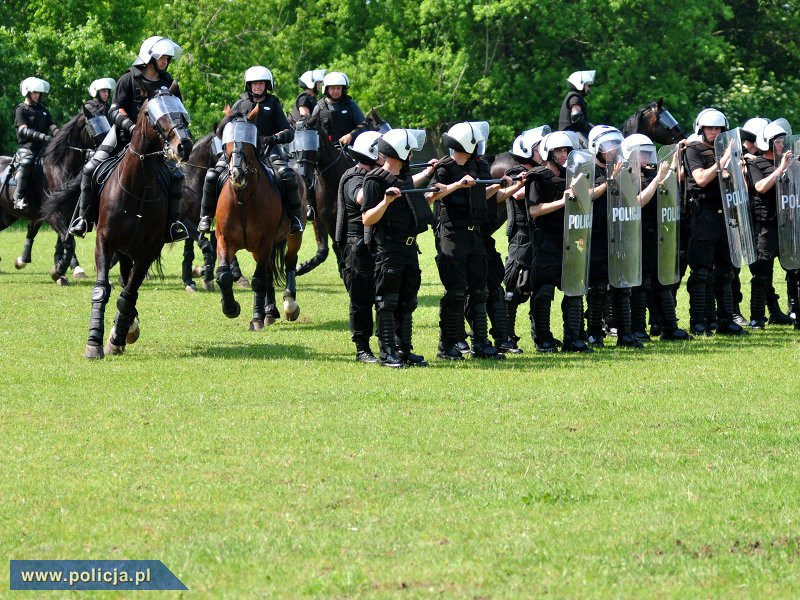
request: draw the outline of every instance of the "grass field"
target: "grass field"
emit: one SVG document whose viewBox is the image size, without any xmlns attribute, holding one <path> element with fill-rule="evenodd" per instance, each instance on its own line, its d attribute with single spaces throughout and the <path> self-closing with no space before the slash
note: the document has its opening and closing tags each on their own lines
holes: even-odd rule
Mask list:
<svg viewBox="0 0 800 600">
<path fill-rule="evenodd" d="M 0 234 L 0 559 L 161 559 L 199 597 L 455 597 L 459 598 L 746 597 L 797 597 L 800 592 L 800 419 L 798 412 L 800 333 L 776 326 L 742 340 L 710 338 L 683 345 L 654 342 L 641 351 L 607 348 L 589 356 L 536 355 L 528 335 L 527 313 L 520 309 L 518 329 L 525 353 L 498 364 L 435 362 L 440 287 L 433 263 L 432 237 L 422 241 L 423 284 L 415 320 L 415 347 L 433 363 L 429 369 L 396 371 L 357 364 L 347 330 L 347 301 L 332 260 L 298 281 L 299 321 L 249 333 L 250 291 L 236 291 L 244 310 L 236 321 L 222 316 L 218 294 L 185 293 L 179 280 L 180 249 L 164 250 L 165 281 L 148 280 L 139 296 L 142 336 L 123 356 L 92 362 L 83 359 L 93 277 L 93 236 L 77 245 L 90 279 L 59 289 L 48 276 L 55 234 L 44 230 L 36 242 L 33 262 L 24 272 L 12 269 L 25 237 L 19 228 Z M 8 572 L 0 568 L 0 595 L 8 594 Z M 686 293 L 681 290 L 679 313 L 688 324 Z M 253 260 L 239 256 L 248 277 Z"/>
</svg>

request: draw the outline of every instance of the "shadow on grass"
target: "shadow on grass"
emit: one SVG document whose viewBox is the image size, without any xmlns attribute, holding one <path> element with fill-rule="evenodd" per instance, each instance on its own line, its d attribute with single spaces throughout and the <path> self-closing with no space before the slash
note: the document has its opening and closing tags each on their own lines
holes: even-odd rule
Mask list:
<svg viewBox="0 0 800 600">
<path fill-rule="evenodd" d="M 320 359 L 337 359 L 336 355 L 317 353 L 304 346 L 294 345 L 277 344 L 266 342 L 247 344 L 210 344 L 197 345 L 181 355 L 187 357 L 201 357 L 219 359 L 283 359 L 287 358 L 303 360 Z"/>
</svg>

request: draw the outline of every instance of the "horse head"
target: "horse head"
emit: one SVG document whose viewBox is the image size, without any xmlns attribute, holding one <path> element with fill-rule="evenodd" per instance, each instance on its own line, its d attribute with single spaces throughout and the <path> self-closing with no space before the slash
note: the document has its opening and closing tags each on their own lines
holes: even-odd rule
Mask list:
<svg viewBox="0 0 800 600">
<path fill-rule="evenodd" d="M 160 92 L 145 102 L 137 121 L 137 127 L 143 134 L 149 145 L 156 146 L 164 143 L 168 158 L 179 161 L 188 160 L 193 146 L 191 135 L 188 128 L 189 122 L 189 115 L 181 101 L 168 90 L 162 88 Z"/>
<path fill-rule="evenodd" d="M 686 138 L 685 132 L 681 126 L 663 105 L 663 97 L 652 102 L 642 109 L 636 132 L 643 133 L 648 136 L 655 142 L 661 144 L 670 144 L 675 143 Z"/>
<path fill-rule="evenodd" d="M 247 115 L 233 113 L 227 104 L 225 108 L 226 117 L 222 120 L 217 128 L 217 133 L 222 139 L 223 149 L 227 162 L 231 184 L 237 190 L 245 187 L 249 177 L 252 173 L 257 172 L 257 156 L 258 132 L 255 124 L 260 108 L 257 104 Z"/>
</svg>

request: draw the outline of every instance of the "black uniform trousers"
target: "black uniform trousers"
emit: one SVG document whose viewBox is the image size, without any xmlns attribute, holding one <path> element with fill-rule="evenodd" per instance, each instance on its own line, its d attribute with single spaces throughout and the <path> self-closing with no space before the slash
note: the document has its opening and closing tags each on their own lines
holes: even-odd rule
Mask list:
<svg viewBox="0 0 800 600">
<path fill-rule="evenodd" d="M 560 286 L 562 263 L 562 234 L 533 229 L 533 259 L 531 275 L 532 300 L 533 306 L 532 336 L 535 341 L 545 341 L 553 338 L 550 326 L 550 307 L 554 298 L 555 288 Z M 564 330 L 564 343 L 574 342 L 579 339 L 582 320 L 582 297 L 574 297 L 564 296 L 561 305 Z"/>
<path fill-rule="evenodd" d="M 352 339 L 359 348 L 363 345 L 368 345 L 374 327 L 373 310 L 375 303 L 375 260 L 370 250 L 360 236 L 348 236 L 345 244 L 342 245 L 342 275 L 346 289 L 350 298 L 349 323 Z"/>
</svg>

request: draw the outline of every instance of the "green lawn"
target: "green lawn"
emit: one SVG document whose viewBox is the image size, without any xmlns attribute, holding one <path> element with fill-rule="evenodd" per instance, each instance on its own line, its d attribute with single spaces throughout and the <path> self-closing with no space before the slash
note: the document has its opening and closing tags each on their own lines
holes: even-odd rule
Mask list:
<svg viewBox="0 0 800 600">
<path fill-rule="evenodd" d="M 800 590 L 800 420 L 798 416 L 800 332 L 777 326 L 743 339 L 710 338 L 679 345 L 655 342 L 640 351 L 609 347 L 590 356 L 536 355 L 530 342 L 526 310 L 520 310 L 518 327 L 525 353 L 500 363 L 443 364 L 435 360 L 440 286 L 433 263 L 432 238 L 422 241 L 423 284 L 415 326 L 415 348 L 431 360 L 431 368 L 397 371 L 356 364 L 347 328 L 347 302 L 332 260 L 298 282 L 299 322 L 280 322 L 260 333 L 248 332 L 251 292 L 236 290 L 244 310 L 237 320 L 222 316 L 218 294 L 187 294 L 178 280 L 181 249 L 164 250 L 165 281 L 148 280 L 138 299 L 143 336 L 121 356 L 93 362 L 81 358 L 87 333 L 93 272 L 93 236 L 77 245 L 90 279 L 61 289 L 48 278 L 54 235 L 47 229 L 37 239 L 33 262 L 24 272 L 12 269 L 25 237 L 22 228 L 0 234 L 0 560 L 19 559 L 161 559 L 199 597 L 456 597 L 460 598 L 595 597 L 797 597 Z M 686 293 L 679 296 L 681 323 L 688 324 Z M 8 594 L 8 571 L 0 568 L 0 594 Z M 303 256 L 313 254 L 313 241 L 306 241 Z M 253 260 L 241 256 L 247 276 Z M 553 322 L 560 338 L 556 301 Z"/>
</svg>

